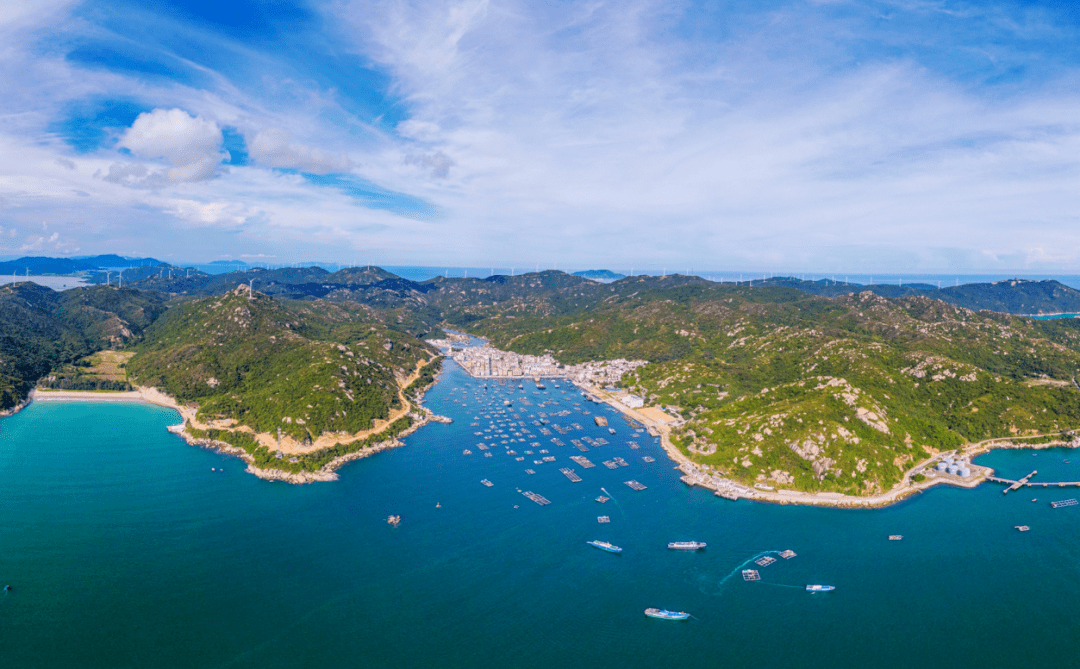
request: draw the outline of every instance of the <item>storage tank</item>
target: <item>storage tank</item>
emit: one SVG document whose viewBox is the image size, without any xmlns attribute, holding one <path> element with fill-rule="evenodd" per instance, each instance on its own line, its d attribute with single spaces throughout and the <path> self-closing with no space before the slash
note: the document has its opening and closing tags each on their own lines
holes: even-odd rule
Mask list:
<svg viewBox="0 0 1080 669">
<path fill-rule="evenodd" d="M 958 467 L 954 464 L 950 464 L 947 469 L 948 473 L 953 475 L 957 474 L 958 470 Z"/>
<path fill-rule="evenodd" d="M 964 467 L 960 468 L 961 477 L 962 476 L 966 478 L 970 476 L 971 474 L 971 470 L 967 467 Z"/>
<path fill-rule="evenodd" d="M 945 471 L 947 467 L 947 464 L 943 461 L 938 463 L 937 462 L 936 469 L 939 471 Z"/>
</svg>

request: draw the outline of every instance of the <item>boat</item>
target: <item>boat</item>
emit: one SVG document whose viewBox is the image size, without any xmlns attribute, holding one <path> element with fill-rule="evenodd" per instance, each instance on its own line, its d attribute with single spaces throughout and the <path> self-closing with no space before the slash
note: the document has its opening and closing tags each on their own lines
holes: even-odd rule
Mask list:
<svg viewBox="0 0 1080 669">
<path fill-rule="evenodd" d="M 596 540 L 591 541 L 586 542 L 592 546 L 605 551 L 615 553 L 621 553 L 623 549 L 608 542 Z"/>
<path fill-rule="evenodd" d="M 9 585 L 5 585 L 4 589 L 4 592 L 10 592 L 12 589 L 13 588 Z"/>
<path fill-rule="evenodd" d="M 484 479 L 480 482 L 487 487 L 492 487 L 493 483 L 486 479 Z"/>
<path fill-rule="evenodd" d="M 646 616 L 653 618 L 668 620 L 685 620 L 689 618 L 690 614 L 683 612 L 676 612 L 654 608 L 649 608 L 644 611 Z"/>
<path fill-rule="evenodd" d="M 807 592 L 827 592 L 835 590 L 835 587 L 830 585 L 811 585 L 807 584 L 805 588 Z"/>
<path fill-rule="evenodd" d="M 608 429 L 609 433 L 613 435 L 616 434 L 616 430 L 613 428 L 609 427 Z"/>
<path fill-rule="evenodd" d="M 667 547 L 672 550 L 694 551 L 702 549 L 706 547 L 706 543 L 702 542 L 691 541 L 689 542 L 670 542 Z"/>
</svg>

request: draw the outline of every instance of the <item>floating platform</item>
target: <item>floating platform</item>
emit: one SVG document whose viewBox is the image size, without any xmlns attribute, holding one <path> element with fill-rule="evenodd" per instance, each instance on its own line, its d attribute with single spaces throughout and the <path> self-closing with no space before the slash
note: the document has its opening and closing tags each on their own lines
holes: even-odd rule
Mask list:
<svg viewBox="0 0 1080 669">
<path fill-rule="evenodd" d="M 888 539 L 891 541 L 899 541 L 903 539 L 903 535 L 889 535 Z"/>
<path fill-rule="evenodd" d="M 760 575 L 758 571 L 753 569 L 746 569 L 741 571 L 744 581 L 752 582 L 755 581 L 760 581 Z"/>
<path fill-rule="evenodd" d="M 602 495 L 598 497 L 594 500 L 600 503 L 606 503 L 607 500 L 608 502 L 610 498 Z"/>
<path fill-rule="evenodd" d="M 635 480 L 624 481 L 624 484 L 633 489 L 639 491 L 647 489 L 647 486 L 640 483 Z"/>
<path fill-rule="evenodd" d="M 764 556 L 754 561 L 756 564 L 762 567 L 764 567 L 776 562 L 776 558 L 769 556 Z"/>
<path fill-rule="evenodd" d="M 535 470 L 531 469 L 527 469 L 525 470 L 527 474 L 532 475 L 536 473 Z"/>
<path fill-rule="evenodd" d="M 614 461 L 608 460 L 607 461 L 603 461 L 603 465 L 608 468 L 614 470 L 614 469 L 618 469 L 619 466 Z"/>
<path fill-rule="evenodd" d="M 1059 508 L 1078 505 L 1077 499 L 1072 498 L 1068 499 L 1059 501 L 1051 502 L 1051 508 Z"/>
<path fill-rule="evenodd" d="M 655 462 L 655 458 L 654 458 L 650 456 L 643 456 L 642 459 L 644 462 L 649 463 Z"/>
<path fill-rule="evenodd" d="M 780 558 L 789 559 L 796 557 L 797 554 L 793 551 L 789 549 L 779 553 Z"/>
<path fill-rule="evenodd" d="M 586 469 L 595 467 L 596 465 L 583 456 L 571 456 L 570 459 Z"/>
<path fill-rule="evenodd" d="M 565 475 L 570 481 L 574 482 L 578 482 L 582 481 L 582 478 L 576 474 L 574 470 L 569 468 L 561 468 L 559 471 Z"/>
<path fill-rule="evenodd" d="M 624 459 L 620 457 L 619 457 L 612 458 L 616 464 L 623 467 L 629 466 L 629 463 Z"/>
<path fill-rule="evenodd" d="M 597 521 L 598 519 L 598 523 L 610 523 L 610 517 L 605 515 L 606 516 L 598 516 Z"/>
<path fill-rule="evenodd" d="M 1017 530 L 1021 532 L 1025 532 L 1030 530 L 1030 527 L 1026 525 L 1017 525 L 1019 526 L 1014 526 Z"/>
<path fill-rule="evenodd" d="M 542 506 L 547 505 L 551 503 L 548 499 L 538 494 L 531 491 L 523 491 L 522 494 L 529 499 Z"/>
<path fill-rule="evenodd" d="M 608 427 L 608 421 L 606 417 L 600 416 L 594 416 L 593 420 L 596 426 L 603 427 Z"/>
<path fill-rule="evenodd" d="M 553 456 L 546 456 L 542 458 L 543 463 L 544 462 L 555 462 L 556 458 Z"/>
</svg>

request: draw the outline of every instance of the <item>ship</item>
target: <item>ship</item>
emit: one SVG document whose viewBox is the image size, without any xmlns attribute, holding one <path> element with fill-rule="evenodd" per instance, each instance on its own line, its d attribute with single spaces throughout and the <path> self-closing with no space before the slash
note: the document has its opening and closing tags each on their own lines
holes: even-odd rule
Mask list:
<svg viewBox="0 0 1080 669">
<path fill-rule="evenodd" d="M 683 612 L 676 612 L 653 608 L 649 608 L 644 611 L 645 615 L 649 617 L 667 620 L 685 620 L 689 618 L 690 614 Z"/>
<path fill-rule="evenodd" d="M 481 482 L 484 486 L 488 487 L 492 487 L 494 484 L 488 480 L 484 478 Z"/>
<path fill-rule="evenodd" d="M 809 585 L 809 584 L 805 586 L 806 591 L 811 592 L 827 592 L 835 590 L 835 587 L 830 585 Z"/>
<path fill-rule="evenodd" d="M 605 551 L 615 553 L 621 553 L 623 549 L 608 542 L 596 540 L 591 541 L 586 542 L 592 546 Z"/>
<path fill-rule="evenodd" d="M 671 542 L 668 544 L 668 548 L 674 550 L 694 551 L 702 549 L 706 547 L 706 543 L 702 542 L 691 541 L 689 542 Z"/>
</svg>

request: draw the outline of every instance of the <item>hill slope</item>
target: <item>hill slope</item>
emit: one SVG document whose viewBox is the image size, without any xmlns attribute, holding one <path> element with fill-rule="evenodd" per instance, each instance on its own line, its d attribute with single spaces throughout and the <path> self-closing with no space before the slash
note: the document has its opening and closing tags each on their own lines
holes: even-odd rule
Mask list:
<svg viewBox="0 0 1080 669">
<path fill-rule="evenodd" d="M 399 389 L 422 361 L 432 358 L 435 352 L 421 342 L 383 327 L 361 308 L 325 303 L 285 303 L 255 292 L 250 300 L 245 286 L 220 296 L 189 301 L 172 308 L 152 325 L 128 366 L 129 378 L 141 385 L 156 386 L 182 401 L 198 403 L 200 420 L 234 422 L 258 432 L 276 434 L 277 429 L 299 442 L 310 443 L 325 433 L 352 433 L 373 428 L 375 419 L 387 419 L 400 404 Z"/>
<path fill-rule="evenodd" d="M 825 490 L 859 494 L 888 490 L 910 465 L 935 451 L 986 438 L 1080 427 L 1080 396 L 1070 379 L 1080 364 L 1080 326 L 1071 321 L 1043 322 L 960 309 L 922 296 L 891 300 L 870 293 L 826 299 L 784 288 L 741 288 L 693 283 L 667 288 L 662 279 L 641 278 L 632 293 L 622 290 L 594 308 L 538 320 L 496 315 L 469 323 L 470 331 L 490 337 L 495 345 L 523 353 L 539 354 L 550 351 L 564 363 L 615 357 L 646 359 L 652 361 L 623 382 L 660 405 L 668 405 L 685 420 L 672 439 L 692 459 L 747 484 L 758 482 L 809 491 Z"/>
</svg>

